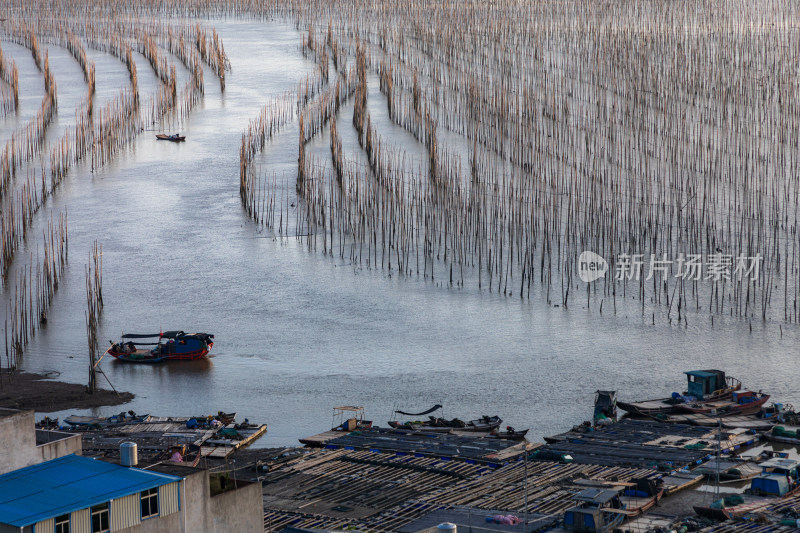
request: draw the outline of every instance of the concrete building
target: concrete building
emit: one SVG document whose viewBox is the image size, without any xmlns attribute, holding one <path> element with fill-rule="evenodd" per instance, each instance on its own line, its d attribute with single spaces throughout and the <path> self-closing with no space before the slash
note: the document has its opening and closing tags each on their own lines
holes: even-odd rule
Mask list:
<svg viewBox="0 0 800 533">
<path fill-rule="evenodd" d="M 223 473 L 211 473 L 207 470 L 180 464 L 166 462 L 144 467 L 150 470 L 177 476 L 183 479 L 183 492 L 186 505 L 185 532 L 264 532 L 263 498 L 261 484 L 240 480 L 236 480 Z"/>
<path fill-rule="evenodd" d="M 60 457 L 70 454 L 80 454 L 82 446 L 81 435 L 55 431 L 35 430 L 35 418 L 34 411 L 30 410 L 25 411 L 0 408 L 0 451 L 0 474 Z"/>
<path fill-rule="evenodd" d="M 186 522 L 181 517 L 181 477 L 122 466 L 75 455 L 70 455 L 0 475 L 0 533 L 12 532 L 35 533 L 47 532 L 68 533 L 91 533 L 115 531 L 139 531 L 143 532 L 168 531 L 184 531 L 181 526 Z"/>
<path fill-rule="evenodd" d="M 33 411 L 20 411 L 0 408 L 0 503 L 0 533 L 84 533 L 107 532 L 141 533 L 236 532 L 264 532 L 264 520 L 261 484 L 239 481 L 222 473 L 211 474 L 207 470 L 169 462 L 158 463 L 136 468 L 135 451 L 127 467 L 104 460 L 81 457 L 81 434 L 36 430 Z"/>
</svg>

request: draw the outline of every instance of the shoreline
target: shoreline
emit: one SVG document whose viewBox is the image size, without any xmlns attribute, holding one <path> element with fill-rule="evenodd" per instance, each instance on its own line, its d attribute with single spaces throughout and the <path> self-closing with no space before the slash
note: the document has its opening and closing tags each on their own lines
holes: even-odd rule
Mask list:
<svg viewBox="0 0 800 533">
<path fill-rule="evenodd" d="M 45 374 L 2 371 L 0 375 L 0 406 L 16 409 L 32 409 L 39 413 L 47 413 L 61 411 L 67 409 L 83 409 L 118 405 L 127 403 L 135 399 L 135 394 L 128 392 L 115 392 L 111 390 L 99 389 L 93 394 L 88 394 L 86 385 L 50 380 L 60 375 L 56 372 Z"/>
</svg>

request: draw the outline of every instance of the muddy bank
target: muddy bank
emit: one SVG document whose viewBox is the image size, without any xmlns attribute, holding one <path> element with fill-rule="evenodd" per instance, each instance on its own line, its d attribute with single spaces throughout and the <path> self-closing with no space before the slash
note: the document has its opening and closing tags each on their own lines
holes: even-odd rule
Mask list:
<svg viewBox="0 0 800 533">
<path fill-rule="evenodd" d="M 129 402 L 134 398 L 134 394 L 120 391 L 119 393 L 109 390 L 99 390 L 92 394 L 88 394 L 86 385 L 47 380 L 57 378 L 58 374 L 15 373 L 10 375 L 5 371 L 0 376 L 0 407 L 23 409 L 33 409 L 38 412 L 44 413 L 69 409 L 91 408 L 105 406 L 123 404 Z"/>
</svg>

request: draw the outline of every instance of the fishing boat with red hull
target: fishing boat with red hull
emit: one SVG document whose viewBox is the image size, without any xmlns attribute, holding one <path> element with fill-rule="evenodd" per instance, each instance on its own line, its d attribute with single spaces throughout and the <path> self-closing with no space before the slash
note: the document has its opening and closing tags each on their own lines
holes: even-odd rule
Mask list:
<svg viewBox="0 0 800 533">
<path fill-rule="evenodd" d="M 151 364 L 175 360 L 189 361 L 201 359 L 206 356 L 213 346 L 214 335 L 206 333 L 187 333 L 175 330 L 153 334 L 122 334 L 120 343 L 111 342 L 111 346 L 106 353 L 121 361 L 136 363 L 147 363 Z"/>
<path fill-rule="evenodd" d="M 677 405 L 678 410 L 689 413 L 702 414 L 708 414 L 714 416 L 731 415 L 733 414 L 744 415 L 757 413 L 770 397 L 770 395 L 759 392 L 755 392 L 747 390 L 741 390 L 732 393 L 731 397 L 726 401 L 717 401 L 697 403 L 698 402 Z"/>
<path fill-rule="evenodd" d="M 686 372 L 688 382 L 687 391 L 682 394 L 673 391 L 671 397 L 637 402 L 629 402 L 617 401 L 616 406 L 632 415 L 651 416 L 661 414 L 671 414 L 680 412 L 680 406 L 686 404 L 700 404 L 729 399 L 733 393 L 741 389 L 741 382 L 737 379 L 726 375 L 724 371 L 718 370 L 694 370 Z"/>
</svg>

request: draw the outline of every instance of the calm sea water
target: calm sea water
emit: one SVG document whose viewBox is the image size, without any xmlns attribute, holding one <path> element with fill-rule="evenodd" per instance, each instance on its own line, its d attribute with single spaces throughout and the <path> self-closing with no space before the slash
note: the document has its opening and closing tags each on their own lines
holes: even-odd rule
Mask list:
<svg viewBox="0 0 800 533">
<path fill-rule="evenodd" d="M 590 417 L 595 389 L 616 389 L 625 400 L 664 396 L 685 386 L 684 370 L 719 367 L 742 379 L 747 386 L 771 392 L 779 399 L 800 404 L 796 383 L 798 327 L 746 322 L 694 313 L 682 327 L 642 316 L 637 302 L 619 303 L 617 315 L 576 299 L 568 309 L 550 306 L 535 288 L 529 301 L 468 285 L 463 289 L 360 267 L 309 250 L 298 239 L 276 239 L 249 221 L 241 207 L 238 190 L 238 152 L 242 132 L 268 99 L 292 88 L 315 67 L 299 53 L 300 34 L 287 24 L 216 21 L 233 68 L 223 95 L 211 73 L 206 71 L 206 95 L 181 130 L 188 136 L 186 144 L 159 143 L 148 130 L 114 163 L 93 173 L 84 167 L 73 171 L 46 210 L 40 212 L 34 236 L 52 211 L 69 208 L 69 264 L 46 325 L 27 350 L 24 370 L 60 372 L 60 379 L 83 384 L 87 379 L 84 272 L 93 240 L 102 242 L 104 307 L 100 339 L 117 339 L 121 332 L 145 332 L 174 329 L 215 333 L 213 356 L 204 362 L 151 366 L 102 361 L 102 369 L 116 388 L 136 393 L 136 400 L 123 408 L 160 415 L 202 415 L 224 410 L 270 425 L 259 446 L 293 445 L 299 437 L 330 429 L 332 406 L 361 404 L 376 423 L 384 426 L 394 409 L 422 410 L 436 403 L 445 405 L 444 416 L 465 418 L 497 414 L 516 428 L 530 427 L 533 440 L 562 431 Z M 65 51 L 51 46 L 51 59 L 59 86 L 59 128 L 74 123 L 74 109 L 86 90 L 80 71 Z M 97 67 L 97 106 L 113 97 L 127 82 L 127 73 L 118 59 L 92 51 Z M 296 164 L 297 127 L 289 127 L 267 150 L 262 161 L 270 170 L 291 172 Z M 3 42 L 4 49 L 16 58 L 28 91 L 22 113 L 34 112 L 41 97 L 41 81 L 26 50 Z M 152 93 L 157 82 L 142 57 L 138 56 L 141 95 Z M 384 132 L 392 127 L 380 113 L 386 106 L 370 100 L 371 111 Z M 7 137 L 20 120 L 9 118 L 2 126 Z M 114 414 L 123 406 L 92 410 L 97 414 Z M 410 136 L 393 130 L 398 142 L 411 143 Z M 69 410 L 56 415 L 89 412 Z M 316 141 L 324 154 L 325 140 Z"/>
</svg>

